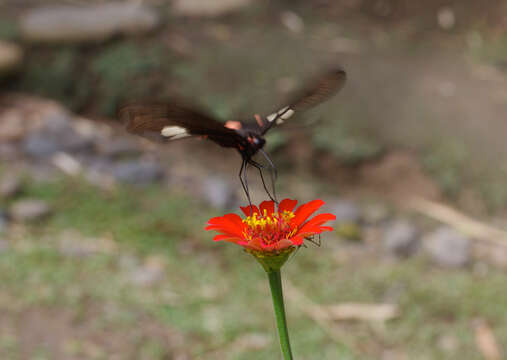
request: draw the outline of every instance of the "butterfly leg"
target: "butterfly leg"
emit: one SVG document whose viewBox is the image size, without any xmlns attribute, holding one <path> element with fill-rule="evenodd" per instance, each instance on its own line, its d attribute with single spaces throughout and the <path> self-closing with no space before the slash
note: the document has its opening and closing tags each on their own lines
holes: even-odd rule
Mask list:
<svg viewBox="0 0 507 360">
<path fill-rule="evenodd" d="M 239 173 L 239 178 L 244 191 L 248 200 L 250 207 L 252 207 L 252 205 L 248 187 L 247 176 L 247 166 L 248 162 L 247 159 L 243 158 L 241 167 Z"/>
<path fill-rule="evenodd" d="M 310 237 L 305 237 L 305 241 L 306 240 L 319 247 L 321 246 L 321 237 L 319 233 L 316 241 L 315 239 L 315 235 L 314 235 Z"/>
<path fill-rule="evenodd" d="M 253 160 L 250 160 L 249 163 L 253 166 L 259 170 L 259 172 L 262 182 L 264 188 L 267 194 L 271 200 L 278 204 L 278 202 L 276 198 L 276 194 L 275 193 L 272 195 L 267 186 L 265 182 L 264 176 L 262 170 L 264 167 L 263 165 L 258 163 Z"/>
<path fill-rule="evenodd" d="M 273 195 L 275 199 L 277 199 L 276 192 L 276 188 L 275 184 L 278 177 L 278 171 L 272 160 L 270 158 L 262 149 L 260 149 L 260 153 L 262 154 L 269 164 L 270 166 L 270 173 L 271 183 L 273 191 Z M 278 201 L 275 202 L 278 203 Z"/>
</svg>

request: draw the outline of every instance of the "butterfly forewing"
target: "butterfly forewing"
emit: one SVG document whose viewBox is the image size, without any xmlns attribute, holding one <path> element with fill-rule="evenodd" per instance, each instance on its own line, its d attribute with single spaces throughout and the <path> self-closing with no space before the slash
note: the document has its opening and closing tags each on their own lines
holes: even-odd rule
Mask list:
<svg viewBox="0 0 507 360">
<path fill-rule="evenodd" d="M 235 147 L 238 141 L 238 134 L 233 130 L 227 128 L 220 122 L 189 105 L 179 101 L 171 101 L 169 102 L 136 102 L 127 104 L 121 107 L 118 112 L 118 117 L 124 124 L 128 132 L 154 140 L 162 141 L 175 140 L 191 136 L 199 136 L 207 138 L 225 147 Z"/>
<path fill-rule="evenodd" d="M 289 105 L 282 108 L 266 117 L 267 122 L 262 126 L 262 134 L 264 134 L 275 124 L 280 124 L 291 117 L 298 112 L 304 111 L 317 105 L 327 100 L 337 93 L 344 85 L 346 80 L 346 74 L 344 70 L 340 69 L 336 69 L 327 72 L 319 77 L 311 84 L 302 90 L 288 102 Z"/>
</svg>

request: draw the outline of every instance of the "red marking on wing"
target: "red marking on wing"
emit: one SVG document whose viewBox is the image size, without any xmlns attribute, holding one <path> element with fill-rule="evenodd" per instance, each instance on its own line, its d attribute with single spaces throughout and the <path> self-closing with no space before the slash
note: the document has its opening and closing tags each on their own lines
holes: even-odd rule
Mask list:
<svg viewBox="0 0 507 360">
<path fill-rule="evenodd" d="M 237 130 L 241 129 L 242 125 L 241 122 L 237 121 L 226 121 L 225 125 L 224 125 L 225 127 L 233 130 Z"/>
<path fill-rule="evenodd" d="M 263 127 L 264 126 L 261 116 L 258 114 L 254 114 L 254 117 L 256 121 L 259 126 L 259 127 Z"/>
</svg>

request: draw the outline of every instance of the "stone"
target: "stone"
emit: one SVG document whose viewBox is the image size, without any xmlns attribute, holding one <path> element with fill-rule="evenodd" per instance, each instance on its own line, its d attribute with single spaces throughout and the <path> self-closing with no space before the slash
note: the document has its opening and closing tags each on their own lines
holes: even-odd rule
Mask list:
<svg viewBox="0 0 507 360">
<path fill-rule="evenodd" d="M 17 194 L 21 191 L 22 187 L 22 182 L 20 177 L 14 174 L 5 174 L 0 180 L 0 198 L 5 199 L 9 198 Z"/>
<path fill-rule="evenodd" d="M 330 212 L 336 216 L 336 223 L 360 223 L 362 219 L 361 209 L 359 208 L 357 204 L 351 201 L 345 200 L 338 200 L 330 203 L 328 207 L 330 210 Z"/>
<path fill-rule="evenodd" d="M 152 286 L 158 283 L 164 279 L 165 275 L 165 263 L 164 259 L 156 256 L 151 256 L 153 257 L 148 258 L 144 264 L 133 269 L 130 274 L 130 281 L 135 285 L 143 287 L 147 287 Z"/>
<path fill-rule="evenodd" d="M 301 17 L 292 11 L 285 11 L 283 12 L 282 12 L 280 17 L 282 23 L 286 28 L 295 33 L 301 33 L 304 29 L 304 23 Z"/>
<path fill-rule="evenodd" d="M 17 111 L 13 110 L 6 110 L 1 113 L 0 124 L 0 141 L 5 142 L 17 141 L 21 139 L 25 134 L 25 129 L 22 118 Z"/>
<path fill-rule="evenodd" d="M 119 34 L 138 34 L 147 32 L 154 29 L 160 22 L 158 14 L 150 7 L 131 2 L 109 2 L 111 3 L 88 4 L 84 6 L 63 5 L 59 6 L 44 6 L 27 11 L 20 19 L 20 29 L 24 39 L 31 42 L 54 43 L 73 43 L 100 42 Z"/>
<path fill-rule="evenodd" d="M 113 177 L 119 181 L 124 183 L 136 185 L 145 185 L 157 182 L 163 178 L 164 174 L 162 167 L 154 162 L 140 159 L 138 160 L 124 161 L 113 166 L 112 173 Z"/>
<path fill-rule="evenodd" d="M 51 208 L 48 203 L 44 201 L 36 199 L 23 199 L 15 202 L 10 206 L 9 211 L 9 215 L 13 220 L 21 222 L 27 222 L 36 221 L 44 218 L 48 216 L 51 212 Z"/>
<path fill-rule="evenodd" d="M 334 227 L 336 235 L 347 240 L 358 241 L 362 239 L 360 224 L 362 219 L 361 209 L 354 202 L 347 200 L 336 200 L 330 202 L 326 210 L 335 215 L 336 219 Z"/>
<path fill-rule="evenodd" d="M 391 216 L 390 211 L 385 205 L 381 204 L 369 204 L 364 207 L 362 213 L 362 218 L 364 222 L 370 225 L 378 225 L 383 223 L 387 221 Z"/>
<path fill-rule="evenodd" d="M 85 236 L 73 229 L 64 230 L 60 235 L 59 248 L 62 255 L 79 258 L 83 258 L 93 256 L 99 254 L 113 254 L 116 250 L 116 245 L 112 239 L 105 237 L 89 237 Z"/>
<path fill-rule="evenodd" d="M 455 268 L 463 267 L 469 263 L 471 259 L 471 240 L 467 237 L 449 226 L 442 226 L 437 229 L 425 237 L 423 243 L 425 251 L 434 262 L 439 265 L 444 267 Z"/>
<path fill-rule="evenodd" d="M 122 137 L 120 138 L 116 138 L 108 139 L 102 142 L 99 146 L 101 153 L 105 156 L 116 159 L 128 157 L 139 156 L 142 152 L 139 146 L 133 141 L 126 138 Z"/>
<path fill-rule="evenodd" d="M 88 136 L 84 136 L 75 130 L 71 125 L 67 114 L 63 113 L 56 113 L 54 117 L 47 119 L 46 123 L 41 128 L 31 132 L 24 138 L 21 145 L 25 154 L 35 158 L 44 158 L 52 156 L 58 152 L 73 153 L 91 151 L 94 146 L 93 138 Z"/>
<path fill-rule="evenodd" d="M 420 242 L 420 233 L 417 227 L 412 223 L 407 220 L 396 220 L 387 225 L 384 231 L 382 240 L 384 248 L 388 254 L 398 257 L 407 257 L 413 255 L 418 250 Z"/>
<path fill-rule="evenodd" d="M 0 40 L 0 76 L 6 74 L 10 73 L 16 70 L 21 66 L 23 58 L 23 51 L 20 46 L 16 45 L 16 44 Z"/>
<path fill-rule="evenodd" d="M 236 204 L 237 200 L 235 189 L 231 184 L 224 180 L 220 178 L 210 176 L 212 177 L 206 177 L 203 184 L 203 196 L 208 203 L 212 206 L 216 208 L 226 209 L 230 208 Z"/>
</svg>

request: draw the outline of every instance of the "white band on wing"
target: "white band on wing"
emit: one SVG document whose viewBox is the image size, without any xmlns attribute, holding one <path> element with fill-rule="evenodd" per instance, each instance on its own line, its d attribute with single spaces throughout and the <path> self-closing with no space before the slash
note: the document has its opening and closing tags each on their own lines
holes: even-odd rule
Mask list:
<svg viewBox="0 0 507 360">
<path fill-rule="evenodd" d="M 171 139 L 178 139 L 190 136 L 185 128 L 178 126 L 166 126 L 161 130 L 161 134 L 162 136 L 167 137 Z"/>
</svg>

